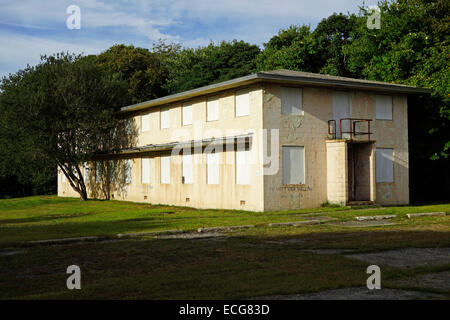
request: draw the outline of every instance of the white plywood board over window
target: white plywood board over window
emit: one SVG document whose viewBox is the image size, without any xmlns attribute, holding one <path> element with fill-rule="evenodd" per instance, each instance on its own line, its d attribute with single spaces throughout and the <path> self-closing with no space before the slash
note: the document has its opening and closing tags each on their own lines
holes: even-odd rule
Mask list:
<svg viewBox="0 0 450 320">
<path fill-rule="evenodd" d="M 250 165 L 251 157 L 250 159 L 251 154 L 249 150 L 239 150 L 237 151 L 236 152 L 236 184 L 242 185 L 246 185 L 250 184 Z"/>
<path fill-rule="evenodd" d="M 192 104 L 185 103 L 187 104 L 183 104 L 182 109 L 182 124 L 185 125 L 191 125 L 192 123 Z"/>
<path fill-rule="evenodd" d="M 151 172 L 151 159 L 149 158 L 142 158 L 142 162 L 141 175 L 142 184 L 150 184 Z"/>
<path fill-rule="evenodd" d="M 161 119 L 161 129 L 169 128 L 170 126 L 170 114 L 169 109 L 164 109 L 160 111 Z"/>
<path fill-rule="evenodd" d="M 282 107 L 282 114 L 289 115 L 302 115 L 302 88 L 282 87 L 281 101 Z"/>
<path fill-rule="evenodd" d="M 83 168 L 84 182 L 88 182 L 89 180 L 89 166 L 87 162 L 86 161 L 83 165 Z"/>
<path fill-rule="evenodd" d="M 163 156 L 159 159 L 161 160 L 160 169 L 161 180 L 161 184 L 170 184 L 171 177 L 170 174 L 170 156 Z"/>
<path fill-rule="evenodd" d="M 193 182 L 193 168 L 192 155 L 188 154 L 182 156 L 182 165 L 183 183 L 186 184 L 192 184 Z"/>
<path fill-rule="evenodd" d="M 150 114 L 146 114 L 141 116 L 141 124 L 142 132 L 145 132 L 150 130 Z"/>
<path fill-rule="evenodd" d="M 207 121 L 214 121 L 219 119 L 219 98 L 217 97 L 211 97 L 207 99 Z"/>
<path fill-rule="evenodd" d="M 282 155 L 283 159 L 282 161 L 283 165 L 283 184 L 305 184 L 305 167 L 304 146 L 283 146 L 283 151 Z"/>
<path fill-rule="evenodd" d="M 207 156 L 207 184 L 219 184 L 219 154 L 217 153 L 208 153 Z"/>
<path fill-rule="evenodd" d="M 236 91 L 235 102 L 236 100 L 236 107 L 235 114 L 236 112 L 236 117 L 240 117 L 249 115 L 250 109 L 250 98 L 249 91 L 247 90 Z"/>
<path fill-rule="evenodd" d="M 393 148 L 376 148 L 376 182 L 394 182 L 393 171 Z"/>
<path fill-rule="evenodd" d="M 126 161 L 125 159 L 125 182 L 126 184 L 130 184 L 132 181 L 132 167 L 133 161 L 131 159 L 127 159 Z"/>
<path fill-rule="evenodd" d="M 97 161 L 96 164 L 96 182 L 98 183 L 102 181 L 103 170 L 102 163 L 99 161 Z"/>
<path fill-rule="evenodd" d="M 376 119 L 379 120 L 392 120 L 392 96 L 386 95 L 376 95 L 375 97 L 376 111 Z"/>
</svg>

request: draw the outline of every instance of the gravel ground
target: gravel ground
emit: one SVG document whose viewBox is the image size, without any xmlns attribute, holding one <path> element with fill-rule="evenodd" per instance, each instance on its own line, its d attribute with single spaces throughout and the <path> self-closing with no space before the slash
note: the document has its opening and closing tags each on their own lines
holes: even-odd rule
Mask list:
<svg viewBox="0 0 450 320">
<path fill-rule="evenodd" d="M 411 287 L 430 288 L 445 290 L 450 292 L 450 271 L 444 271 L 446 272 L 432 273 L 423 275 L 394 281 L 394 284 L 398 285 Z"/>
<path fill-rule="evenodd" d="M 352 249 L 306 249 L 305 251 L 314 253 L 319 254 L 342 254 L 352 252 L 356 250 Z"/>
<path fill-rule="evenodd" d="M 168 235 L 155 236 L 155 238 L 162 239 L 196 239 L 207 238 L 222 237 L 225 235 L 221 233 L 204 232 L 206 233 L 184 233 L 180 234 Z"/>
<path fill-rule="evenodd" d="M 450 248 L 407 248 L 403 249 L 400 249 L 369 253 L 349 254 L 345 256 L 369 263 L 381 266 L 385 265 L 400 268 L 412 268 L 426 266 L 434 266 L 450 264 Z"/>
<path fill-rule="evenodd" d="M 392 289 L 369 290 L 365 287 L 352 287 L 343 289 L 329 290 L 315 293 L 286 295 L 279 295 L 259 297 L 254 299 L 269 300 L 402 300 L 425 299 L 442 299 L 447 298 L 443 295 L 415 291 Z"/>
<path fill-rule="evenodd" d="M 383 220 L 368 220 L 364 221 L 353 221 L 333 222 L 327 223 L 327 224 L 336 226 L 351 227 L 367 227 L 380 226 L 391 225 L 395 225 L 395 223 L 389 221 Z"/>
</svg>

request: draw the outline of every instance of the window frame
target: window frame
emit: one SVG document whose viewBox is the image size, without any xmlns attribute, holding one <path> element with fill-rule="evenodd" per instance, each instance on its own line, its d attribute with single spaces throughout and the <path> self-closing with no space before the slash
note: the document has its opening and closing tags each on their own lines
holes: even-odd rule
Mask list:
<svg viewBox="0 0 450 320">
<path fill-rule="evenodd" d="M 393 121 L 393 112 L 394 106 L 393 101 L 393 97 L 392 95 L 388 95 L 378 94 L 376 95 L 375 96 L 375 120 L 384 121 Z M 383 118 L 379 117 L 378 106 L 378 100 L 380 98 L 387 98 L 390 103 L 390 118 Z"/>
<path fill-rule="evenodd" d="M 395 168 L 394 163 L 395 155 L 395 151 L 393 147 L 377 147 L 375 151 L 375 158 L 376 156 L 375 163 L 375 172 L 376 170 L 375 178 L 375 182 L 378 183 L 394 183 L 395 181 Z M 392 153 L 391 166 L 392 181 L 387 180 L 383 180 L 379 181 L 379 167 L 378 162 L 380 157 L 378 155 L 378 150 L 387 150 L 391 150 Z"/>
<path fill-rule="evenodd" d="M 124 163 L 124 183 L 127 184 L 131 184 L 133 180 L 132 174 L 133 164 L 133 160 L 131 159 L 126 159 Z"/>
<path fill-rule="evenodd" d="M 150 130 L 151 125 L 150 124 L 150 113 L 146 113 L 141 115 L 141 132 L 149 132 Z M 145 128 L 146 128 L 144 131 L 144 126 L 145 120 L 146 119 L 147 126 Z"/>
<path fill-rule="evenodd" d="M 302 186 L 306 185 L 306 149 L 304 145 L 283 145 L 282 148 L 282 185 L 287 186 L 296 186 L 294 185 Z M 299 148 L 303 150 L 302 154 L 303 172 L 303 181 L 300 183 L 286 183 L 285 180 L 285 169 L 286 171 L 285 164 L 285 157 L 284 148 Z"/>
<path fill-rule="evenodd" d="M 181 122 L 182 126 L 188 126 L 193 124 L 193 104 L 189 102 L 186 102 L 182 104 L 181 109 L 181 118 L 182 116 Z M 190 121 L 189 123 L 185 123 L 185 119 L 187 118 L 187 114 L 184 113 L 186 112 L 185 110 L 189 108 L 190 110 Z"/>
<path fill-rule="evenodd" d="M 244 88 L 246 89 L 243 89 L 235 91 L 234 97 L 235 105 L 235 118 L 239 118 L 247 116 L 251 115 L 250 114 L 250 89 L 248 88 Z M 240 95 L 247 95 L 248 97 L 248 104 L 247 113 L 245 114 L 238 114 L 238 96 L 242 96 Z"/>
<path fill-rule="evenodd" d="M 165 185 L 170 185 L 171 183 L 171 156 L 169 155 L 165 156 L 160 156 L 160 184 Z M 163 181 L 163 163 L 166 163 L 162 160 L 166 158 L 168 162 L 167 166 L 168 164 L 167 170 L 168 182 Z"/>
<path fill-rule="evenodd" d="M 151 158 L 147 157 L 142 157 L 141 160 L 141 184 L 146 185 L 150 185 L 151 183 L 151 176 L 152 178 L 151 171 Z M 147 172 L 148 176 L 146 177 L 144 175 L 144 163 L 147 163 Z M 149 180 L 144 181 L 144 178 L 147 178 Z"/>
<path fill-rule="evenodd" d="M 206 184 L 209 185 L 219 185 L 220 183 L 220 165 L 219 153 L 213 152 L 209 152 L 211 153 L 206 153 Z M 210 168 L 214 166 L 214 167 L 218 168 L 213 171 L 217 171 L 217 178 L 216 183 L 211 183 L 210 180 Z M 213 162 L 211 162 L 210 161 L 212 156 L 215 158 Z M 215 161 L 217 162 L 215 164 L 214 161 Z"/>
<path fill-rule="evenodd" d="M 209 122 L 217 121 L 220 119 L 219 110 L 220 109 L 219 106 L 220 97 L 216 95 L 217 96 L 210 96 L 206 98 L 206 121 Z M 211 119 L 209 118 L 210 114 L 208 106 L 210 101 L 215 101 L 217 105 L 217 113 L 216 111 L 217 118 L 213 119 Z"/>
<path fill-rule="evenodd" d="M 304 111 L 303 102 L 304 101 L 303 96 L 303 87 L 283 86 L 281 86 L 281 98 L 280 96 L 281 104 L 281 114 L 287 116 L 300 116 L 304 115 Z M 284 98 L 283 100 L 284 93 L 283 95 L 283 90 L 299 90 L 300 92 L 300 111 L 298 114 L 290 113 L 284 113 L 283 110 L 283 104 Z"/>
<path fill-rule="evenodd" d="M 194 183 L 194 172 L 193 159 L 193 155 L 191 154 L 184 154 L 181 156 L 182 166 L 182 184 L 185 184 L 190 185 Z M 190 168 L 190 174 L 191 180 L 187 182 L 185 177 L 189 175 L 185 175 L 187 169 Z M 184 160 L 186 159 L 191 159 L 188 161 Z M 190 165 L 187 164 L 190 162 Z"/>
<path fill-rule="evenodd" d="M 251 184 L 251 155 L 251 150 L 247 146 L 243 149 L 236 149 L 235 152 L 235 184 L 238 185 L 243 185 L 243 186 L 247 185 L 247 186 Z M 245 177 L 246 176 L 248 180 L 244 181 L 243 183 L 238 181 L 238 176 L 243 176 L 238 174 L 238 167 L 239 169 L 238 162 L 238 154 L 242 154 L 244 152 L 246 161 L 248 161 L 244 166 L 246 167 L 242 169 L 244 173 L 245 171 L 246 173 Z"/>
<path fill-rule="evenodd" d="M 170 108 L 161 108 L 160 111 L 160 129 L 169 129 L 170 127 Z M 163 120 L 163 114 L 165 119 L 167 120 L 167 127 L 163 126 L 163 123 L 165 123 Z M 167 119 L 166 118 L 167 116 Z"/>
</svg>

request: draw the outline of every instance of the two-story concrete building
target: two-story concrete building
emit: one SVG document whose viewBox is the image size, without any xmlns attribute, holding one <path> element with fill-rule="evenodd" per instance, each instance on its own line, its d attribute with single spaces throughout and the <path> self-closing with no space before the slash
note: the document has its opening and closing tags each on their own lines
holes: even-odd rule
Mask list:
<svg viewBox="0 0 450 320">
<path fill-rule="evenodd" d="M 152 203 L 209 208 L 237 209 L 263 211 L 316 207 L 325 202 L 345 204 L 356 202 L 387 204 L 409 204 L 407 95 L 429 93 L 426 89 L 402 85 L 284 70 L 259 73 L 140 103 L 122 108 L 119 115 L 130 118 L 136 130 L 136 142 L 133 147 L 114 154 L 105 155 L 86 165 L 84 170 L 90 196 L 99 196 L 102 172 L 98 168 L 98 161 L 109 161 L 114 168 L 123 168 L 121 176 L 110 178 L 110 198 Z M 58 196 L 77 196 L 60 172 L 58 178 Z"/>
</svg>

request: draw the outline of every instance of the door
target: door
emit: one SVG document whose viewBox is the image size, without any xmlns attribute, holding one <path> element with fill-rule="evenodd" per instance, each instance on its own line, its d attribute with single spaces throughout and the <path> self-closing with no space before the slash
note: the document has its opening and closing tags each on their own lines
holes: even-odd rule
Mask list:
<svg viewBox="0 0 450 320">
<path fill-rule="evenodd" d="M 349 95 L 345 92 L 334 91 L 333 94 L 333 118 L 336 122 L 336 138 L 341 139 L 345 139 L 350 137 L 350 134 L 346 134 L 340 135 L 340 120 L 346 118 L 350 118 L 350 106 Z M 342 121 L 342 131 L 350 131 L 350 125 L 349 121 Z"/>
</svg>

